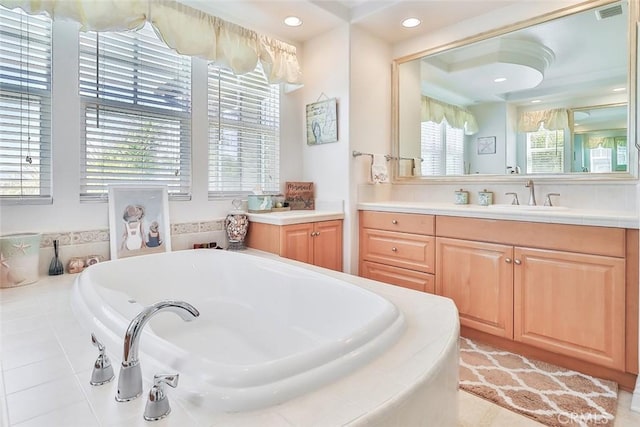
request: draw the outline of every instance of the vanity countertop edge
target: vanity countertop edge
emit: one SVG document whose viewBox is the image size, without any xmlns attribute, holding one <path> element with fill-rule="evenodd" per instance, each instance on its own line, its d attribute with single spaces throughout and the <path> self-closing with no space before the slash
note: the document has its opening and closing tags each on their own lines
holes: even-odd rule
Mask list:
<svg viewBox="0 0 640 427">
<path fill-rule="evenodd" d="M 312 210 L 292 210 L 291 211 L 262 213 L 248 213 L 248 217 L 250 222 L 262 223 L 276 225 L 288 225 L 324 221 L 344 219 L 344 212 L 336 211 Z"/>
<path fill-rule="evenodd" d="M 516 211 L 516 207 L 512 210 L 507 208 L 503 209 L 494 209 L 488 206 L 472 205 L 457 205 L 450 203 L 411 202 L 399 201 L 385 201 L 383 202 L 362 202 L 357 205 L 357 210 L 366 210 L 403 213 L 425 214 L 503 220 L 538 222 L 623 228 L 636 229 L 640 228 L 640 218 L 638 213 L 626 211 L 614 211 L 579 209 L 570 208 L 556 211 L 552 209 L 540 211 L 532 211 L 528 210 Z"/>
</svg>

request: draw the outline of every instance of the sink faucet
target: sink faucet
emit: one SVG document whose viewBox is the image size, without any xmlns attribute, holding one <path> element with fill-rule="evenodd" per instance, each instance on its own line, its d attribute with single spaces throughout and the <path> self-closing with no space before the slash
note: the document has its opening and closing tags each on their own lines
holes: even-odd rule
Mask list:
<svg viewBox="0 0 640 427">
<path fill-rule="evenodd" d="M 198 310 L 188 303 L 181 301 L 160 301 L 142 310 L 130 323 L 126 331 L 124 339 L 124 352 L 119 377 L 116 398 L 118 402 L 126 402 L 134 399 L 142 394 L 142 376 L 138 356 L 139 343 L 143 328 L 150 319 L 157 314 L 164 311 L 170 311 L 176 313 L 185 321 L 190 321 L 199 316 Z"/>
<path fill-rule="evenodd" d="M 530 189 L 530 193 L 528 205 L 533 206 L 537 205 L 536 204 L 535 195 L 534 184 L 532 180 L 531 179 L 526 182 L 525 187 Z"/>
</svg>

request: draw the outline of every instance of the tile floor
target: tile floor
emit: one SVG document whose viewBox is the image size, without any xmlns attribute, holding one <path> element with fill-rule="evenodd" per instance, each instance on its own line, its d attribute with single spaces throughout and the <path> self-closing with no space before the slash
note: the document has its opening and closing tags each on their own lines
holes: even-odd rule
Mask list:
<svg viewBox="0 0 640 427">
<path fill-rule="evenodd" d="M 15 427 L 46 427 L 137 426 L 153 427 L 199 425 L 177 401 L 169 418 L 152 424 L 144 421 L 140 415 L 143 411 L 143 398 L 126 404 L 116 404 L 111 397 L 114 391 L 109 389 L 113 383 L 97 391 L 88 385 L 91 365 L 86 362 L 95 359 L 95 351 L 69 307 L 69 275 L 46 279 L 46 287 L 38 285 L 0 291 L 0 426 Z M 482 399 L 460 391 L 459 426 L 499 426 L 512 427 L 541 425 L 533 421 Z M 631 393 L 620 392 L 615 427 L 640 427 L 640 413 L 630 412 Z"/>
</svg>

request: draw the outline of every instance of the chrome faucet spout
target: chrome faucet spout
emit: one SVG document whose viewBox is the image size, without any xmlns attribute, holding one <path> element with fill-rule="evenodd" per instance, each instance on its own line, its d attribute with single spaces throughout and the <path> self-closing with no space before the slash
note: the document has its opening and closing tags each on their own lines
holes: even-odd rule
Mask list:
<svg viewBox="0 0 640 427">
<path fill-rule="evenodd" d="M 120 372 L 116 397 L 117 401 L 124 402 L 132 400 L 142 394 L 142 379 L 138 353 L 140 340 L 144 327 L 152 317 L 161 312 L 169 311 L 179 315 L 184 321 L 190 321 L 199 316 L 198 310 L 190 304 L 183 301 L 175 301 L 169 300 L 159 302 L 145 308 L 131 321 L 126 331 L 124 339 L 124 349 Z"/>
<path fill-rule="evenodd" d="M 525 184 L 525 188 L 529 188 L 530 192 L 530 196 L 529 198 L 528 205 L 533 206 L 537 205 L 536 204 L 535 195 L 534 184 L 532 180 L 528 180 Z"/>
</svg>

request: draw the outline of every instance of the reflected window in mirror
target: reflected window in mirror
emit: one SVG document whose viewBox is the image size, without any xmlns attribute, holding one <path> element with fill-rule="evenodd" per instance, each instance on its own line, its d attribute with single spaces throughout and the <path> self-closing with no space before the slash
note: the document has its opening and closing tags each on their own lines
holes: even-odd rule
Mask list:
<svg viewBox="0 0 640 427">
<path fill-rule="evenodd" d="M 440 124 L 433 121 L 421 122 L 421 147 L 422 157 L 420 173 L 423 176 L 456 175 L 460 175 L 464 173 L 464 131 L 449 125 L 445 119 Z"/>
<path fill-rule="evenodd" d="M 565 134 L 564 130 L 549 130 L 545 129 L 543 124 L 538 131 L 526 133 L 526 151 L 527 155 L 526 164 L 526 174 L 537 174 L 541 173 L 550 174 L 555 174 L 564 172 L 565 147 Z"/>
</svg>

